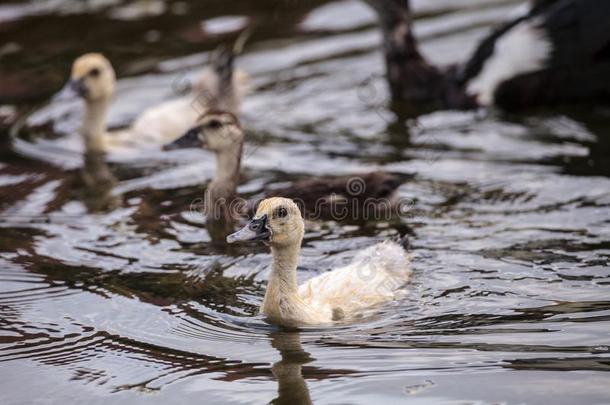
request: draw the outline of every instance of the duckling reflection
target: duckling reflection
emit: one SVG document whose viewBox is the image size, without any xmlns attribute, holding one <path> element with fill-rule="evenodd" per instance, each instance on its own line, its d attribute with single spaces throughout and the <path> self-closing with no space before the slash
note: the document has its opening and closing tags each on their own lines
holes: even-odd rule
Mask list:
<svg viewBox="0 0 610 405">
<path fill-rule="evenodd" d="M 84 154 L 84 160 L 81 172 L 81 178 L 85 188 L 84 202 L 90 212 L 108 211 L 118 207 L 121 203 L 121 198 L 111 193 L 118 182 L 110 170 L 106 161 L 104 153 L 99 151 L 89 151 Z"/>
<path fill-rule="evenodd" d="M 303 350 L 300 338 L 300 334 L 296 332 L 275 332 L 271 334 L 271 345 L 280 352 L 281 360 L 273 364 L 271 370 L 278 383 L 278 396 L 270 403 L 277 404 L 312 404 L 308 387 L 302 373 L 302 366 L 314 360 L 309 353 Z"/>
</svg>

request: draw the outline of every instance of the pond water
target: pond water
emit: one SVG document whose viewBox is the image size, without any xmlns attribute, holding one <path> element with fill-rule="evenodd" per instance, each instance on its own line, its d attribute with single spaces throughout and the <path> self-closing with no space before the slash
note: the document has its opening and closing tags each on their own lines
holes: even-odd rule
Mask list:
<svg viewBox="0 0 610 405">
<path fill-rule="evenodd" d="M 0 61 L 3 122 L 0 173 L 0 399 L 3 404 L 65 403 L 373 403 L 388 401 L 421 404 L 608 404 L 610 397 L 610 110 L 599 107 L 509 115 L 493 112 L 437 111 L 409 120 L 389 105 L 374 15 L 358 1 L 324 2 L 237 2 L 88 1 L 57 0 L 0 4 Z M 85 51 L 102 50 L 114 63 L 120 79 L 110 118 L 112 126 L 126 125 L 147 106 L 175 96 L 195 77 L 215 44 L 235 37 L 231 32 L 249 21 L 257 27 L 238 65 L 252 75 L 252 91 L 243 104 L 243 125 L 248 132 L 240 194 L 251 197 L 296 179 L 381 169 L 416 175 L 399 188 L 399 196 L 412 204 L 400 221 L 348 225 L 330 221 L 308 222 L 299 270 L 301 281 L 348 262 L 363 247 L 408 232 L 414 273 L 405 297 L 359 323 L 291 332 L 270 327 L 257 313 L 264 293 L 270 256 L 263 246 L 227 246 L 212 244 L 197 208 L 214 167 L 212 154 L 200 150 L 123 152 L 108 155 L 108 167 L 117 180 L 113 187 L 86 188 L 81 180 L 80 103 L 49 101 L 67 77 L 71 60 Z M 492 25 L 509 15 L 522 2 L 491 0 L 414 1 L 423 51 L 437 64 L 461 61 Z M 93 172 L 106 164 L 94 161 Z"/>
</svg>

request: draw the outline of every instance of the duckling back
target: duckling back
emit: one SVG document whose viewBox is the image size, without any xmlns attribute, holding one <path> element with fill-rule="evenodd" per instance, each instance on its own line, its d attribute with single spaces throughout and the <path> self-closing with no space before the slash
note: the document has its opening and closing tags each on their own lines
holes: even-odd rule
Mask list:
<svg viewBox="0 0 610 405">
<path fill-rule="evenodd" d="M 313 278 L 299 287 L 299 295 L 312 309 L 320 313 L 332 314 L 332 320 L 349 319 L 366 309 L 398 298 L 404 284 L 409 280 L 411 273 L 409 256 L 399 244 L 391 241 L 386 241 L 370 247 L 358 253 L 350 265 L 334 270 Z"/>
</svg>

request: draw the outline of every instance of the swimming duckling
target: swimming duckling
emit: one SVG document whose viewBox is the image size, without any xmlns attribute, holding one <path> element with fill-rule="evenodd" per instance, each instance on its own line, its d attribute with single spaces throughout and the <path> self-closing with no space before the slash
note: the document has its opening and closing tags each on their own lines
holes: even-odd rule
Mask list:
<svg viewBox="0 0 610 405">
<path fill-rule="evenodd" d="M 203 210 L 206 218 L 206 228 L 213 241 L 224 241 L 226 235 L 234 230 L 236 221 L 241 215 L 243 207 L 235 204 L 237 200 L 237 186 L 239 181 L 242 149 L 245 135 L 236 116 L 228 112 L 222 112 L 210 111 L 199 119 L 199 126 L 166 147 L 168 149 L 187 147 L 193 144 L 198 144 L 215 153 L 216 157 L 216 169 L 214 177 L 207 187 L 205 194 Z"/>
<path fill-rule="evenodd" d="M 327 219 L 360 221 L 387 218 L 395 211 L 395 193 L 397 188 L 413 175 L 377 171 L 369 173 L 327 178 L 316 178 L 297 181 L 288 187 L 268 193 L 267 197 L 282 195 L 298 202 L 308 219 Z M 206 205 L 218 207 L 222 198 L 228 205 L 236 196 L 236 188 L 239 182 L 239 172 L 245 136 L 237 118 L 231 113 L 220 111 L 210 111 L 199 118 L 198 125 L 189 131 L 182 137 L 165 146 L 165 150 L 192 147 L 204 147 L 216 153 L 217 167 L 215 176 L 206 195 Z M 234 210 L 240 208 L 242 212 L 237 212 L 238 216 L 249 217 L 248 213 L 254 213 L 257 201 L 249 201 L 244 207 L 233 206 Z"/>
<path fill-rule="evenodd" d="M 466 108 L 496 106 L 506 109 L 512 109 L 543 105 L 572 103 L 586 101 L 608 101 L 610 97 L 610 30 L 608 26 L 610 2 L 595 0 L 530 0 L 527 11 L 500 26 L 480 42 L 470 59 L 463 64 L 444 70 L 429 63 L 420 52 L 412 28 L 413 22 L 409 0 L 365 0 L 377 11 L 383 32 L 387 77 L 393 97 L 416 105 L 429 104 L 447 108 Z"/>
<path fill-rule="evenodd" d="M 262 241 L 269 245 L 273 259 L 270 276 L 261 311 L 271 323 L 292 328 L 308 325 L 327 324 L 334 321 L 355 319 L 362 311 L 397 298 L 401 289 L 410 277 L 409 259 L 403 248 L 394 242 L 388 241 L 374 245 L 358 253 L 351 264 L 320 275 L 311 279 L 298 287 L 296 273 L 301 245 L 304 234 L 304 221 L 297 205 L 291 199 L 275 197 L 261 201 L 254 217 L 244 228 L 226 237 L 228 243 L 252 241 Z"/>
<path fill-rule="evenodd" d="M 77 96 L 85 100 L 85 115 L 82 130 L 86 151 L 91 152 L 109 151 L 118 148 L 141 146 L 145 147 L 158 146 L 171 141 L 194 125 L 198 116 L 213 105 L 238 114 L 241 99 L 247 90 L 247 74 L 240 71 L 233 73 L 234 52 L 223 50 L 215 52 L 212 62 L 213 67 L 205 70 L 195 89 L 197 93 L 197 109 L 193 105 L 193 101 L 190 96 L 168 101 L 145 111 L 137 118 L 129 128 L 108 132 L 106 127 L 107 113 L 116 85 L 115 71 L 107 58 L 98 53 L 89 53 L 77 58 L 73 64 L 70 80 L 62 92 L 61 97 Z"/>
</svg>

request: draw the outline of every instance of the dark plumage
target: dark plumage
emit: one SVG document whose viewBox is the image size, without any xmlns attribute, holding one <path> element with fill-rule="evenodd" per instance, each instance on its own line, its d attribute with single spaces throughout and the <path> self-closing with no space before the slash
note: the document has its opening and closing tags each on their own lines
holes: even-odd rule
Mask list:
<svg viewBox="0 0 610 405">
<path fill-rule="evenodd" d="M 298 181 L 287 187 L 266 193 L 265 198 L 280 196 L 294 200 L 301 210 L 306 219 L 327 219 L 360 221 L 387 218 L 392 215 L 396 205 L 395 192 L 399 186 L 414 177 L 408 174 L 374 171 L 376 172 L 365 173 L 336 177 L 307 179 Z"/>
<path fill-rule="evenodd" d="M 355 222 L 373 220 L 389 219 L 399 207 L 395 205 L 394 193 L 398 187 L 413 176 L 402 174 L 396 174 L 376 171 L 369 173 L 338 177 L 309 179 L 298 181 L 288 187 L 266 193 L 265 198 L 280 196 L 295 200 L 305 217 L 311 219 L 329 219 Z M 206 191 L 204 212 L 207 218 L 208 230 L 213 239 L 222 241 L 235 221 L 246 216 L 251 217 L 259 200 L 245 202 L 237 198 L 236 188 L 239 181 L 239 171 L 244 139 L 244 134 L 235 115 L 222 112 L 209 112 L 199 119 L 197 126 L 165 148 L 169 149 L 189 147 L 205 147 L 216 154 L 217 168 L 214 178 Z"/>
<path fill-rule="evenodd" d="M 515 109 L 542 105 L 563 104 L 587 101 L 592 102 L 610 102 L 610 2 L 595 0 L 535 0 L 530 2 L 530 10 L 525 14 L 501 25 L 480 43 L 470 59 L 460 66 L 455 66 L 443 71 L 427 63 L 418 50 L 412 31 L 412 24 L 408 0 L 366 0 L 378 13 L 384 36 L 384 47 L 388 79 L 394 98 L 413 103 L 425 103 L 433 107 L 467 108 L 482 105 L 493 104 L 506 109 Z M 549 53 L 542 52 L 546 47 L 539 44 L 537 51 L 543 62 L 535 69 L 522 67 L 532 59 L 524 57 L 522 52 L 504 52 L 506 39 L 523 42 L 518 45 L 535 47 L 535 40 L 548 44 Z M 486 80 L 482 89 L 493 97 L 483 97 L 468 87 L 484 74 L 494 76 L 488 61 L 496 57 L 496 67 L 515 71 L 496 75 L 496 80 Z M 515 40 L 515 32 L 525 27 L 533 32 L 531 41 L 527 42 L 522 38 Z M 478 85 L 477 90 L 481 91 L 482 85 Z"/>
</svg>

